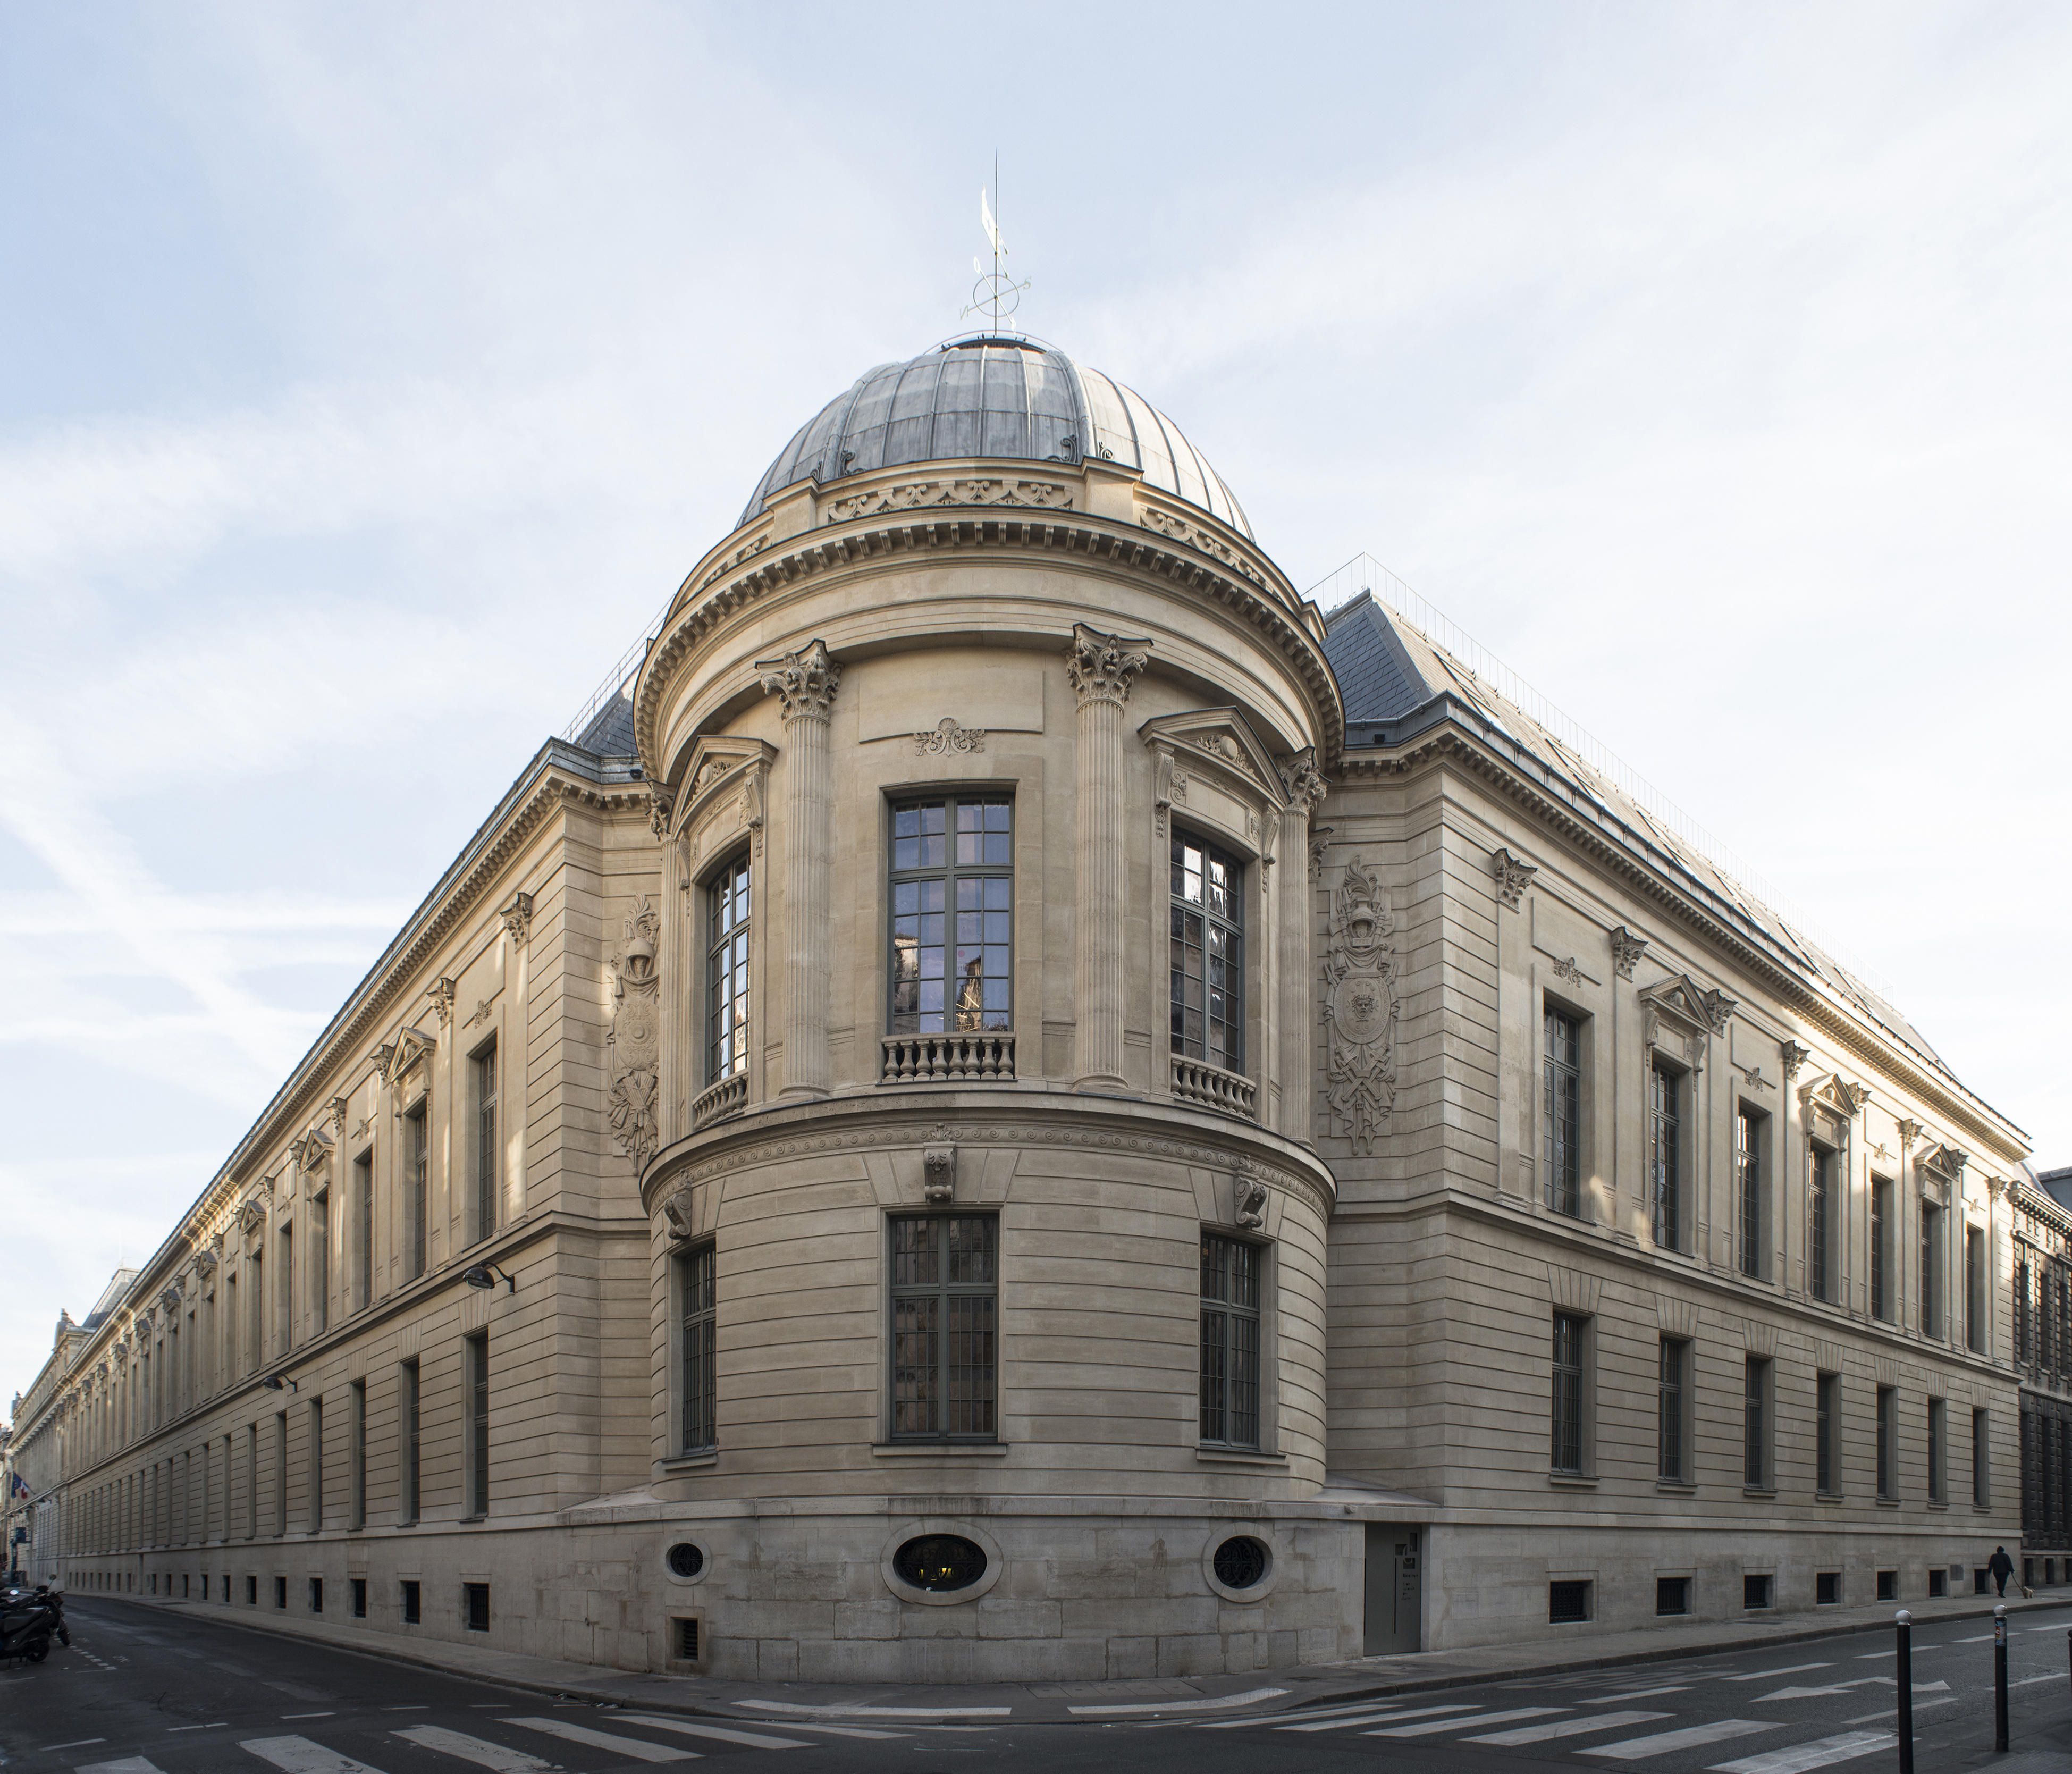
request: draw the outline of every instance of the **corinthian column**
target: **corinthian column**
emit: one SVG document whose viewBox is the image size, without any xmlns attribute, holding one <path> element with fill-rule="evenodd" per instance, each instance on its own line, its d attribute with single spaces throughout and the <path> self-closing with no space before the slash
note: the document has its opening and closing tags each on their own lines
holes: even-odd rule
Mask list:
<svg viewBox="0 0 2072 1774">
<path fill-rule="evenodd" d="M 784 773 L 787 780 L 783 1053 L 783 1097 L 824 1096 L 831 1087 L 828 1031 L 832 958 L 830 942 L 832 822 L 829 731 L 831 706 L 840 681 L 841 669 L 817 639 L 800 651 L 756 663 L 763 689 L 780 698 L 786 739 Z"/>
<path fill-rule="evenodd" d="M 1128 1083 L 1122 1069 L 1125 962 L 1122 942 L 1126 900 L 1123 831 L 1124 801 L 1123 716 L 1131 685 L 1147 663 L 1148 640 L 1128 640 L 1075 624 L 1067 670 L 1077 698 L 1075 833 L 1076 845 L 1075 953 L 1076 1089 L 1096 1091 L 1126 1089 Z"/>
<path fill-rule="evenodd" d="M 1280 1082 L 1279 1130 L 1289 1138 L 1308 1145 L 1314 1141 L 1312 1087 L 1316 1021 L 1314 1008 L 1314 891 L 1309 871 L 1311 817 L 1329 786 L 1316 768 L 1313 747 L 1296 756 L 1283 772 L 1286 802 L 1280 816 L 1277 921 L 1280 965 L 1276 1070 Z"/>
</svg>

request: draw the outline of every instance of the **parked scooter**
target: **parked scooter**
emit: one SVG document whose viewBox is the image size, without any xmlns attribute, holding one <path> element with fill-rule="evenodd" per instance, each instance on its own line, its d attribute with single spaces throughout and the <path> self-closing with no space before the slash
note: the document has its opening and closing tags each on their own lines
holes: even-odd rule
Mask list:
<svg viewBox="0 0 2072 1774">
<path fill-rule="evenodd" d="M 0 1661 L 19 1657 L 32 1664 L 41 1662 L 49 1653 L 52 1636 L 68 1648 L 71 1641 L 63 1615 L 63 1594 L 39 1585 L 34 1589 L 13 1588 L 0 1590 Z"/>
</svg>

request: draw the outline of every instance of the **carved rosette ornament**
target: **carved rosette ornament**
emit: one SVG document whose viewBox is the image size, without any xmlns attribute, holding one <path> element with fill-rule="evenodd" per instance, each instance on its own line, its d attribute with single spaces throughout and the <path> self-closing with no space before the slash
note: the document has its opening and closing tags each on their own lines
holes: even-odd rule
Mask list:
<svg viewBox="0 0 2072 1774">
<path fill-rule="evenodd" d="M 1648 941 L 1638 936 L 1622 924 L 1610 932 L 1610 941 L 1614 970 L 1621 979 L 1632 981 L 1638 962 L 1644 955 L 1649 945 Z"/>
<path fill-rule="evenodd" d="M 1355 856 L 1348 862 L 1330 908 L 1330 944 L 1323 967 L 1324 999 L 1320 1013 L 1330 1034 L 1326 1097 L 1359 1155 L 1371 1155 L 1374 1138 L 1388 1128 L 1396 1086 L 1394 1035 L 1399 1009 L 1393 994 L 1392 916 L 1379 876 Z"/>
<path fill-rule="evenodd" d="M 1101 633 L 1083 624 L 1075 624 L 1067 656 L 1068 677 L 1081 707 L 1093 701 L 1112 702 L 1119 708 L 1125 704 L 1134 681 L 1148 664 L 1148 640 Z"/>
<path fill-rule="evenodd" d="M 984 754 L 988 730 L 961 728 L 952 717 L 944 717 L 933 731 L 916 730 L 913 735 L 917 756 Z"/>
<path fill-rule="evenodd" d="M 1538 871 L 1536 866 L 1530 865 L 1511 854 L 1506 848 L 1498 848 L 1492 854 L 1492 870 L 1498 896 L 1504 906 L 1514 911 L 1520 909 L 1521 897 Z"/>
<path fill-rule="evenodd" d="M 609 1060 L 607 1113 L 615 1140 L 639 1172 L 652 1156 L 658 1141 L 659 973 L 656 963 L 660 919 L 643 895 L 623 920 L 624 940 L 620 953 L 614 957 L 615 1011 L 607 1042 Z"/>
<path fill-rule="evenodd" d="M 763 691 L 779 697 L 786 723 L 805 718 L 824 724 L 829 719 L 832 704 L 840 685 L 842 667 L 830 657 L 824 643 L 816 639 L 803 649 L 755 663 Z"/>
</svg>

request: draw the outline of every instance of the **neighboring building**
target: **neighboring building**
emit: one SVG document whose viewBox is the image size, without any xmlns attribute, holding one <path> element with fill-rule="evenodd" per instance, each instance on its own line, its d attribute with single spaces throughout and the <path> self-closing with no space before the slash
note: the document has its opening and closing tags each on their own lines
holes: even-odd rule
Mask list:
<svg viewBox="0 0 2072 1774">
<path fill-rule="evenodd" d="M 2012 1200 L 2014 1234 L 2012 1342 L 2020 1386 L 2022 1581 L 2025 1587 L 2072 1583 L 2072 1214 L 2066 1199 L 2072 1189 L 2072 1169 L 2037 1174 L 2031 1184 L 2016 1186 Z"/>
<path fill-rule="evenodd" d="M 138 1271 L 127 1268 L 118 1270 L 84 1319 L 77 1323 L 61 1311 L 50 1356 L 25 1394 L 17 1393 L 13 1399 L 4 1479 L 6 1559 L 0 1563 L 26 1581 L 43 1583 L 63 1574 L 68 1549 L 63 1525 L 68 1464 L 63 1433 L 68 1414 L 68 1384 L 75 1380 L 82 1356 L 133 1287 Z"/>
<path fill-rule="evenodd" d="M 71 1344 L 17 1431 L 56 1439 L 72 1587 L 364 1620 L 370 1632 L 460 1638 L 610 1665 L 777 1679 L 1093 1678 L 1232 1669 L 1947 1591 L 2018 1533 L 2012 1295 L 2024 1137 L 1951 1075 L 1920 1034 L 1492 685 L 1369 596 L 1324 617 L 1255 542 L 1236 500 L 1166 418 L 1054 350 L 974 340 L 871 372 L 801 430 L 683 587 L 635 675 L 575 740 L 544 747 L 105 1323 Z"/>
</svg>

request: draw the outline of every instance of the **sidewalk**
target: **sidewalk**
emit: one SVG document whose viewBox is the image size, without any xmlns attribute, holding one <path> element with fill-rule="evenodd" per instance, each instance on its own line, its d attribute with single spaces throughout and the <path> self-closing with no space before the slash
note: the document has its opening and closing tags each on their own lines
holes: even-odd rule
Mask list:
<svg viewBox="0 0 2072 1774">
<path fill-rule="evenodd" d="M 72 1599 L 89 1607 L 110 1603 L 159 1611 L 405 1663 L 561 1698 L 694 1715 L 782 1717 L 783 1714 L 917 1720 L 1009 1716 L 1022 1723 L 1081 1722 L 1238 1710 L 1277 1710 L 1393 1694 L 1798 1643 L 1890 1627 L 1896 1611 L 1891 1603 L 1824 1610 L 1774 1621 L 1655 1626 L 1626 1633 L 1355 1660 L 1234 1676 L 1088 1682 L 912 1686 L 740 1681 L 618 1671 L 450 1641 L 413 1640 L 313 1621 L 256 1617 L 207 1603 L 84 1593 Z M 1909 1610 L 1916 1625 L 1992 1617 L 1993 1599 L 1976 1595 L 1914 1603 Z M 2072 1607 L 2072 1588 L 2007 1599 L 2008 1617 Z"/>
</svg>

